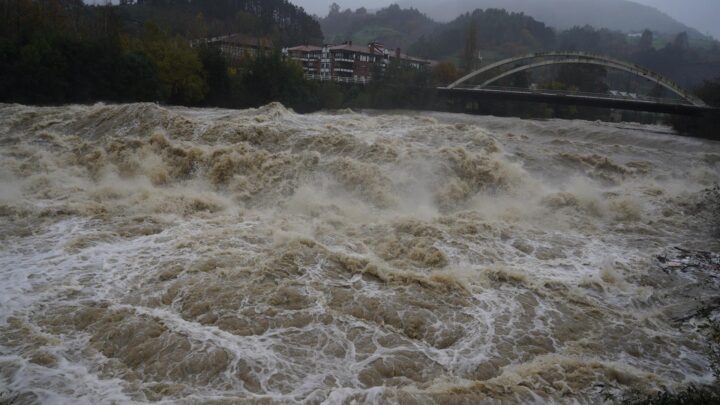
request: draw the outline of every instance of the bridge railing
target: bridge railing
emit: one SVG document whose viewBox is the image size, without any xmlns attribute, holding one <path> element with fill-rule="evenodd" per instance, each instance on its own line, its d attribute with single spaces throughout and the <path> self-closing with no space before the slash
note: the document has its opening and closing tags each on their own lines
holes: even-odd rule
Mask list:
<svg viewBox="0 0 720 405">
<path fill-rule="evenodd" d="M 668 89 L 686 100 L 690 103 L 699 106 L 705 106 L 704 102 L 672 81 L 659 74 L 637 64 L 602 55 L 586 52 L 575 52 L 549 51 L 547 52 L 539 52 L 510 58 L 490 64 L 470 73 L 447 86 L 449 88 L 459 87 L 472 79 L 500 68 L 506 68 L 517 64 L 521 67 L 508 70 L 504 74 L 496 75 L 491 79 L 486 81 L 483 86 L 487 87 L 491 83 L 497 79 L 519 71 L 557 63 L 589 63 L 601 65 L 616 69 L 623 70 L 652 81 Z M 521 69 L 525 61 L 535 59 L 542 61 L 546 58 L 547 62 L 538 62 L 530 65 L 525 69 Z"/>
<path fill-rule="evenodd" d="M 674 99 L 660 98 L 636 94 L 628 94 L 624 95 L 620 94 L 584 92 L 580 91 L 568 90 L 540 89 L 520 88 L 516 87 L 494 86 L 479 87 L 476 85 L 463 85 L 453 88 L 460 90 L 476 90 L 504 92 L 511 92 L 529 94 L 545 94 L 562 95 L 577 96 L 595 98 L 626 100 L 640 101 L 666 104 L 691 105 L 693 104 L 683 99 Z"/>
<path fill-rule="evenodd" d="M 498 66 L 504 66 L 509 63 L 518 62 L 528 59 L 551 58 L 572 56 L 591 59 L 605 60 L 620 65 L 624 65 L 633 69 L 642 75 L 652 77 L 674 86 L 680 88 L 679 84 L 651 70 L 636 63 L 625 61 L 604 55 L 590 52 L 578 51 L 569 51 L 565 52 L 561 51 L 546 51 L 544 52 L 536 52 L 532 54 L 507 59 L 508 63 Z"/>
</svg>

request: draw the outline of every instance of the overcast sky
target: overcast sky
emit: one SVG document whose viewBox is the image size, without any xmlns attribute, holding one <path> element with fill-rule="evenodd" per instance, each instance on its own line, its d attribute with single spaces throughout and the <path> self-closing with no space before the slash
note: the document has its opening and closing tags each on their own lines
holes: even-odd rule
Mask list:
<svg viewBox="0 0 720 405">
<path fill-rule="evenodd" d="M 720 40 L 720 0 L 633 0 L 639 3 L 653 6 L 678 20 L 705 33 L 709 33 Z M 404 3 L 408 0 L 334 0 L 340 5 L 342 9 L 349 8 L 355 9 L 362 6 L 369 8 L 383 7 L 393 3 Z M 308 12 L 322 16 L 326 15 L 333 0 L 290 0 L 291 2 L 304 7 Z M 601 2 L 604 0 L 596 0 Z"/>
<path fill-rule="evenodd" d="M 700 31 L 720 39 L 720 0 L 630 0 L 643 4 L 653 6 L 673 17 L 679 21 Z M 303 7 L 311 14 L 326 16 L 330 6 L 334 2 L 338 3 L 343 10 L 347 8 L 355 9 L 363 6 L 370 9 L 384 7 L 394 3 L 405 4 L 412 2 L 412 0 L 290 0 L 290 2 Z M 103 3 L 107 0 L 85 0 L 86 3 Z M 117 4 L 118 0 L 112 0 Z M 601 2 L 604 0 L 595 0 Z"/>
<path fill-rule="evenodd" d="M 720 40 L 720 0 L 635 0 L 639 3 L 650 5 L 655 7 L 682 22 L 704 33 L 709 33 Z"/>
</svg>

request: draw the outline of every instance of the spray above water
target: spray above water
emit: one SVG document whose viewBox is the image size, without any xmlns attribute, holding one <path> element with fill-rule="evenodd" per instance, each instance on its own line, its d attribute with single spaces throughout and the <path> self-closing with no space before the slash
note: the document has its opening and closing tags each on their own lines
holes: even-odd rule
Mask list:
<svg viewBox="0 0 720 405">
<path fill-rule="evenodd" d="M 717 296 L 717 288 L 698 275 L 662 272 L 653 258 L 671 246 L 718 251 L 702 192 L 720 180 L 720 144 L 677 137 L 658 127 L 563 121 L 542 122 L 442 114 L 367 115 L 348 111 L 300 116 L 277 104 L 244 111 L 163 108 L 152 104 L 102 105 L 48 108 L 0 105 L 0 118 L 0 398 L 26 403 L 262 400 L 317 403 L 384 402 L 419 403 L 495 400 L 592 402 L 630 390 L 648 391 L 690 383 L 710 383 L 713 378 L 702 333 L 671 323 L 678 312 L 693 313 L 696 297 Z"/>
</svg>

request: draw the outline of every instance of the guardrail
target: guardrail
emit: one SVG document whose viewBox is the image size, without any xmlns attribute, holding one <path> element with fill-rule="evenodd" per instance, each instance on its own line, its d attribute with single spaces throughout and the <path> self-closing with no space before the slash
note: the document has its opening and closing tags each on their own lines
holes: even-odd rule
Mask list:
<svg viewBox="0 0 720 405">
<path fill-rule="evenodd" d="M 682 99 L 667 99 L 635 94 L 627 94 L 595 93 L 567 90 L 541 89 L 531 89 L 511 87 L 495 86 L 480 87 L 473 85 L 466 85 L 452 88 L 447 88 L 449 89 L 485 91 L 510 92 L 532 94 L 547 94 L 558 95 L 581 96 L 592 98 L 597 98 L 642 101 L 667 104 L 688 105 L 694 104 Z"/>
</svg>

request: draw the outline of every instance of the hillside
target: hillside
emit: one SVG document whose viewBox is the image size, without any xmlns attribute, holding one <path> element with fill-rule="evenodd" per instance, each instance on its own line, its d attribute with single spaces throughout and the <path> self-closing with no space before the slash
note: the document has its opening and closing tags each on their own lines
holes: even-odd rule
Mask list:
<svg viewBox="0 0 720 405">
<path fill-rule="evenodd" d="M 135 33 L 141 32 L 146 21 L 152 21 L 176 34 L 189 38 L 197 38 L 235 33 L 269 36 L 280 46 L 301 43 L 321 44 L 323 40 L 322 32 L 318 23 L 302 9 L 285 0 L 216 0 L 212 1 L 194 0 L 127 0 L 121 2 L 117 10 L 125 30 Z"/>
<path fill-rule="evenodd" d="M 514 12 L 522 12 L 553 27 L 560 29 L 566 29 L 571 27 L 588 25 L 599 28 L 605 28 L 627 32 L 637 32 L 647 28 L 660 33 L 673 34 L 684 31 L 694 37 L 703 37 L 698 31 L 683 24 L 654 8 L 626 0 L 465 0 L 449 0 L 442 2 L 431 0 L 406 0 L 400 3 L 408 7 L 415 7 L 429 16 L 439 21 L 450 21 L 459 15 L 476 9 L 499 8 Z"/>
<path fill-rule="evenodd" d="M 442 25 L 431 35 L 422 37 L 409 48 L 409 52 L 423 57 L 435 59 L 446 59 L 458 56 L 465 44 L 467 35 L 468 27 L 473 23 L 477 31 L 477 47 L 485 57 L 489 56 L 494 59 L 536 51 L 551 49 L 555 46 L 555 32 L 543 23 L 521 13 L 510 13 L 505 10 L 491 9 L 488 10 L 476 10 L 471 13 L 464 14 L 452 21 Z"/>
<path fill-rule="evenodd" d="M 13 0 L 0 2 L 0 103 L 47 104 L 150 101 L 171 104 L 241 107 L 256 106 L 277 100 L 300 109 L 313 107 L 312 84 L 304 81 L 302 69 L 298 65 L 283 63 L 278 53 L 266 58 L 244 59 L 242 68 L 229 68 L 228 63 L 217 49 L 191 46 L 190 39 L 233 32 L 261 35 L 272 39 L 277 47 L 304 42 L 321 44 L 323 39 L 319 24 L 301 9 L 284 0 L 156 0 L 122 1 L 120 5 L 88 6 L 80 0 Z"/>
<path fill-rule="evenodd" d="M 348 9 L 343 11 L 335 6 L 326 17 L 319 20 L 327 43 L 338 43 L 349 40 L 359 44 L 365 44 L 374 40 L 378 41 L 391 48 L 406 48 L 424 35 L 429 35 L 441 26 L 416 9 L 402 9 L 396 5 L 392 5 L 386 8 L 371 13 L 362 7 L 354 11 Z"/>
<path fill-rule="evenodd" d="M 638 63 L 665 75 L 687 87 L 691 87 L 716 77 L 720 67 L 720 43 L 715 41 L 703 46 L 695 46 L 687 34 L 660 37 L 648 31 L 646 40 L 631 37 L 624 33 L 607 29 L 596 29 L 590 26 L 576 27 L 561 31 L 556 31 L 533 18 L 520 13 L 510 13 L 504 10 L 486 9 L 464 14 L 450 22 L 440 25 L 431 35 L 424 35 L 408 48 L 408 53 L 431 59 L 452 61 L 463 68 L 470 29 L 475 31 L 475 46 L 485 64 L 509 57 L 532 52 L 553 50 L 584 51 L 607 55 Z"/>
</svg>

